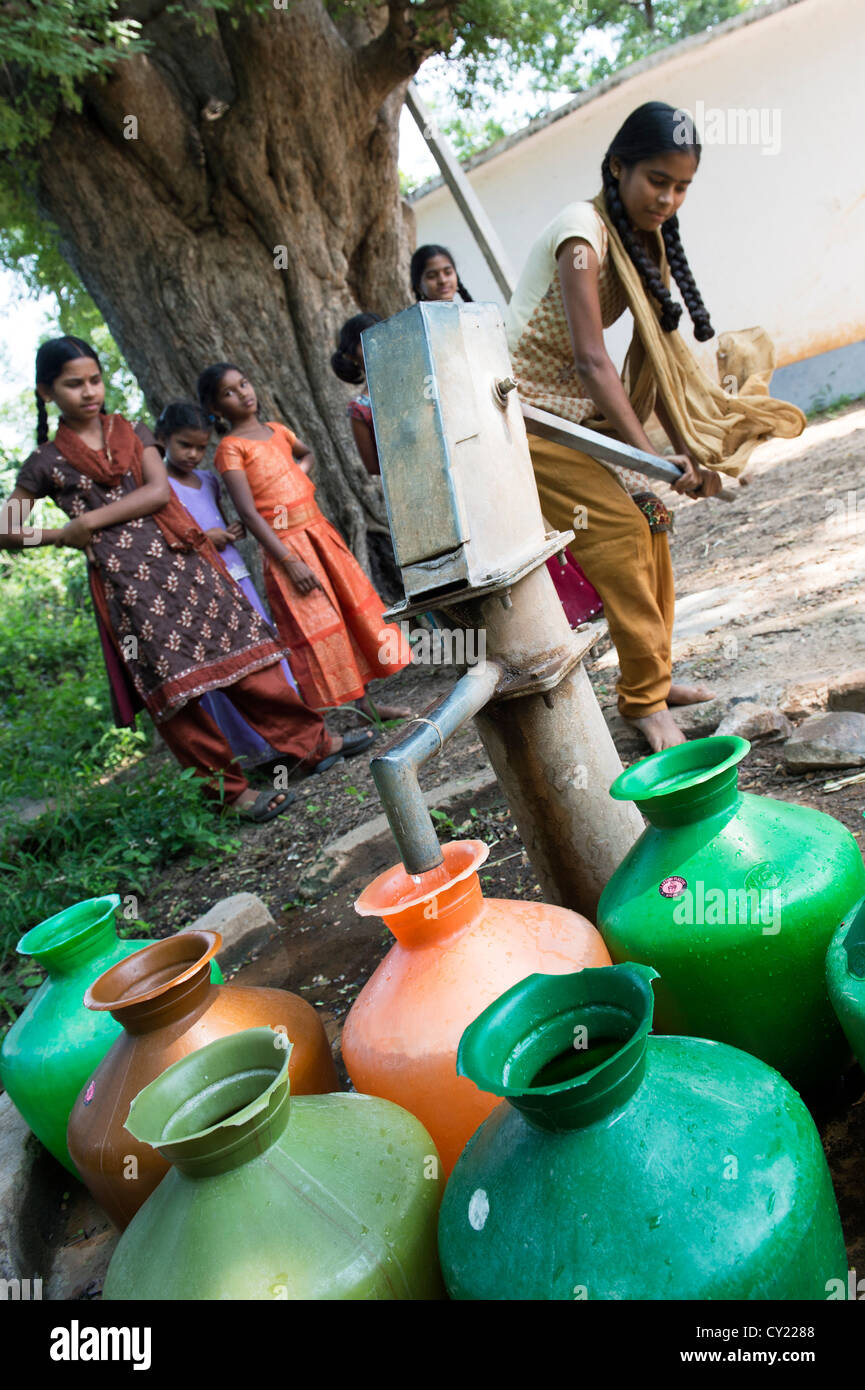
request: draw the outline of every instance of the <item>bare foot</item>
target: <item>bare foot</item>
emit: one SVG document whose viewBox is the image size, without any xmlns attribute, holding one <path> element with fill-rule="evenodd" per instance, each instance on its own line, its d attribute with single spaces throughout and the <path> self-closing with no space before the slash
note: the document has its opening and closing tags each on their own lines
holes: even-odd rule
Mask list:
<svg viewBox="0 0 865 1390">
<path fill-rule="evenodd" d="M 641 731 L 654 753 L 687 741 L 686 737 L 674 720 L 667 708 L 642 717 L 629 719 L 626 721 Z"/>
<path fill-rule="evenodd" d="M 392 706 L 379 703 L 373 703 L 368 696 L 356 701 L 356 707 L 371 718 L 379 718 L 384 720 L 397 719 L 409 719 L 413 717 L 413 711 L 407 706 Z"/>
<path fill-rule="evenodd" d="M 704 685 L 693 686 L 687 686 L 672 684 L 667 697 L 667 704 L 677 706 L 689 705 L 708 701 L 715 698 L 715 692 Z"/>
</svg>

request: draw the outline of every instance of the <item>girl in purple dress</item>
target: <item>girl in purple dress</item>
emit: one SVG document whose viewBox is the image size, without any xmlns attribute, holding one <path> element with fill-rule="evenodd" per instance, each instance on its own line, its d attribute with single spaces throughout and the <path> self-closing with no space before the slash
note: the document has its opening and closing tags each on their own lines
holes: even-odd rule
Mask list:
<svg viewBox="0 0 865 1390">
<path fill-rule="evenodd" d="M 164 455 L 170 486 L 183 505 L 220 553 L 228 571 L 255 610 L 272 627 L 241 555 L 233 543 L 245 534 L 241 522 L 227 523 L 220 507 L 220 483 L 215 474 L 199 468 L 211 435 L 211 424 L 200 406 L 190 402 L 173 402 L 164 409 L 155 426 L 155 436 Z M 235 756 L 253 765 L 272 761 L 280 756 L 243 718 L 230 701 L 219 691 L 212 691 L 201 699 L 202 706 L 213 718 L 228 741 Z M 292 690 L 298 690 L 288 664 L 284 659 L 279 665 Z"/>
</svg>

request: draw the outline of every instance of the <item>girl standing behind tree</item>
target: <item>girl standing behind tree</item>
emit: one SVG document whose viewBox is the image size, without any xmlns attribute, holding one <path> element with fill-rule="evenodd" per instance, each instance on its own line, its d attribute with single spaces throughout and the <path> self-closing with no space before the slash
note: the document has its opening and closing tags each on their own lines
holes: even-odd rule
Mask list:
<svg viewBox="0 0 865 1390">
<path fill-rule="evenodd" d="M 379 315 L 371 313 L 361 313 L 350 318 L 341 329 L 336 349 L 331 358 L 331 366 L 337 377 L 345 383 L 363 388 L 349 404 L 347 410 L 358 451 L 368 473 L 372 476 L 380 476 L 381 470 L 373 426 L 371 401 L 366 391 L 366 377 L 361 338 L 362 331 L 382 321 Z"/>
<path fill-rule="evenodd" d="M 291 652 L 292 669 L 303 697 L 311 707 L 321 709 L 358 701 L 360 709 L 387 718 L 408 718 L 412 712 L 406 708 L 380 705 L 372 712 L 365 689 L 373 678 L 390 676 L 410 663 L 410 648 L 395 626 L 384 624 L 382 602 L 336 529 L 325 519 L 314 499 L 315 487 L 308 475 L 314 462 L 310 449 L 279 421 L 259 422 L 257 395 L 245 374 L 231 363 L 219 363 L 207 368 L 198 379 L 198 397 L 221 433 L 230 430 L 217 449 L 214 462 L 223 476 L 241 520 L 260 542 L 268 600 L 276 626 Z"/>
<path fill-rule="evenodd" d="M 360 313 L 347 320 L 340 331 L 336 350 L 331 357 L 331 366 L 336 376 L 345 383 L 363 388 L 348 404 L 347 410 L 355 443 L 364 466 L 371 476 L 380 476 L 381 470 L 374 430 L 371 400 L 366 389 L 366 376 L 361 337 L 364 330 L 383 320 L 375 313 Z M 390 531 L 377 530 L 370 526 L 367 532 L 367 543 L 370 568 L 377 589 L 390 604 L 404 598 L 401 576 L 394 552 Z"/>
</svg>

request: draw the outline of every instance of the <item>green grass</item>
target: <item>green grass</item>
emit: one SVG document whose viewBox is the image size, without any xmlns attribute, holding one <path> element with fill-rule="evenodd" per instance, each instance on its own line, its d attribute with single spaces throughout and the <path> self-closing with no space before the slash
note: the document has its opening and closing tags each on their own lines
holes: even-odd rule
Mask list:
<svg viewBox="0 0 865 1390">
<path fill-rule="evenodd" d="M 821 393 L 813 405 L 806 413 L 806 418 L 810 421 L 817 417 L 830 418 L 840 413 L 852 405 L 860 404 L 865 402 L 865 396 L 854 396 L 846 394 L 830 401 L 827 393 Z"/>
<path fill-rule="evenodd" d="M 217 856 L 236 852 L 241 842 L 231 834 L 231 822 L 222 822 L 207 803 L 192 770 L 167 766 L 136 779 L 83 788 L 69 787 L 59 794 L 56 807 L 30 824 L 10 820 L 0 830 L 0 893 L 4 905 L 0 933 L 0 1010 L 10 1022 L 26 1001 L 26 989 L 42 981 L 36 966 L 14 954 L 15 943 L 27 929 L 78 900 L 118 891 L 123 897 L 124 918 L 120 934 L 146 935 L 146 892 L 161 869 L 183 854 L 190 868 L 201 867 Z"/>
<path fill-rule="evenodd" d="M 146 752 L 152 737 L 148 731 L 115 729 L 112 720 L 108 687 L 95 620 L 88 591 L 84 558 L 77 552 L 48 549 L 19 552 L 0 552 L 0 584 L 3 594 L 0 647 L 0 804 L 20 798 L 42 799 L 75 782 L 89 786 L 97 771 L 106 772 Z"/>
</svg>

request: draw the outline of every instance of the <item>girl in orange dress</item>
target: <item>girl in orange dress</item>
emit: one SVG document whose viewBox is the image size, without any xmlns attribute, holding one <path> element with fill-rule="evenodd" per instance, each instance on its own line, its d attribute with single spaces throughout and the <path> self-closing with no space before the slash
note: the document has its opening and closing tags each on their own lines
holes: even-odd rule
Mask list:
<svg viewBox="0 0 865 1390">
<path fill-rule="evenodd" d="M 311 450 L 280 422 L 259 422 L 256 392 L 242 371 L 231 363 L 221 363 L 207 368 L 198 379 L 199 400 L 220 431 L 230 430 L 217 448 L 214 463 L 223 476 L 241 520 L 260 542 L 267 595 L 276 628 L 291 652 L 291 667 L 304 701 L 316 710 L 356 701 L 365 713 L 372 713 L 365 690 L 372 679 L 392 675 L 410 663 L 410 647 L 396 626 L 383 623 L 383 603 L 336 529 L 327 521 L 314 500 L 315 487 L 309 476 L 314 460 Z M 407 708 L 376 705 L 375 710 L 382 718 L 408 718 L 412 712 Z"/>
</svg>

